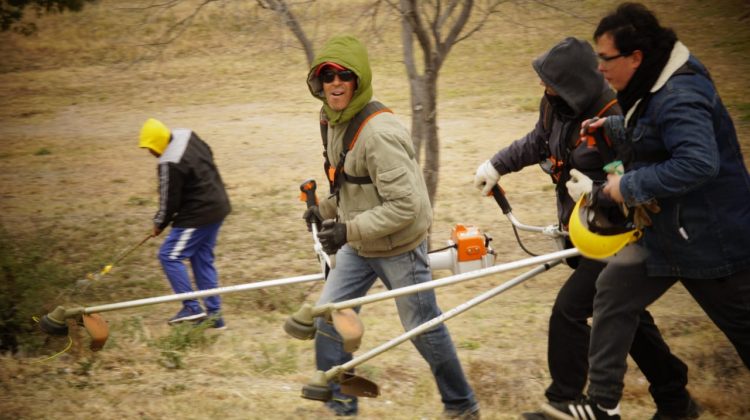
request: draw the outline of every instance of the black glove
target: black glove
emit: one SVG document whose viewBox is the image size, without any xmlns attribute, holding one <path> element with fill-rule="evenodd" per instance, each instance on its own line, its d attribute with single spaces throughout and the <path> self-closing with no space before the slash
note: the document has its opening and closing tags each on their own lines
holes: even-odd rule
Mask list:
<svg viewBox="0 0 750 420">
<path fill-rule="evenodd" d="M 316 223 L 315 224 L 319 232 L 320 230 L 323 219 L 320 213 L 318 206 L 314 205 L 307 208 L 302 217 L 305 221 L 309 232 L 312 231 L 312 223 Z"/>
<path fill-rule="evenodd" d="M 323 249 L 327 254 L 332 255 L 336 253 L 347 241 L 347 231 L 346 224 L 337 222 L 332 219 L 322 221 L 322 229 L 318 234 L 318 239 L 319 239 Z"/>
</svg>

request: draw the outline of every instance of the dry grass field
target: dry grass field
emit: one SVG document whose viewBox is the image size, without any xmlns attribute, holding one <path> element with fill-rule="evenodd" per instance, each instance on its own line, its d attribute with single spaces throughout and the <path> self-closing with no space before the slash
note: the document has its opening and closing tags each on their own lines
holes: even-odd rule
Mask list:
<svg viewBox="0 0 750 420">
<path fill-rule="evenodd" d="M 211 144 L 235 209 L 223 226 L 216 252 L 222 286 L 315 273 L 319 268 L 301 216 L 304 206 L 298 199 L 298 185 L 307 178 L 323 179 L 317 121 L 318 102 L 308 94 L 304 55 L 279 19 L 256 11 L 252 2 L 223 1 L 209 4 L 182 36 L 162 49 L 148 44 L 194 5 L 166 10 L 135 8 L 113 0 L 105 0 L 79 13 L 40 17 L 36 36 L 0 33 L 0 223 L 5 240 L 34 248 L 44 264 L 56 264 L 73 274 L 35 313 L 40 316 L 57 306 L 96 305 L 172 293 L 155 257 L 161 238 L 149 241 L 88 289 L 75 289 L 76 280 L 110 262 L 112 256 L 138 242 L 149 231 L 157 203 L 155 160 L 136 145 L 140 125 L 151 116 L 173 127 L 190 127 Z M 180 306 L 174 303 L 106 312 L 111 337 L 102 352 L 90 353 L 86 333 L 72 328 L 72 347 L 53 358 L 47 358 L 65 349 L 69 338 L 26 337 L 40 345 L 0 356 L 0 419 L 133 418 L 315 419 L 329 416 L 320 403 L 299 398 L 300 390 L 315 370 L 312 343 L 289 338 L 282 329 L 283 321 L 306 300 L 313 302 L 321 286 L 306 284 L 223 296 L 228 330 L 193 334 L 165 323 Z M 609 0 L 555 1 L 552 8 L 535 1 L 519 0 L 506 3 L 478 34 L 455 46 L 441 72 L 439 99 L 441 166 L 432 245 L 444 243 L 456 222 L 476 225 L 492 236 L 499 263 L 524 258 L 508 222 L 491 199 L 482 198 L 470 184 L 477 165 L 532 127 L 541 90 L 529 62 L 566 35 L 589 39 L 599 18 L 617 2 Z M 570 269 L 557 267 L 447 322 L 465 368 L 480 402 L 484 419 L 511 419 L 540 405 L 549 377 L 546 366 L 547 321 L 554 296 Z M 750 1 L 664 0 L 647 2 L 709 68 L 738 128 L 746 162 L 750 164 Z M 671 348 L 690 366 L 690 390 L 706 409 L 703 419 L 750 419 L 750 376 L 731 346 L 681 286 L 676 286 L 651 308 Z M 370 48 L 375 94 L 409 124 L 409 94 L 402 61 L 398 21 L 380 17 L 381 29 L 374 34 L 362 12 L 365 0 L 350 2 L 319 0 L 298 10 L 315 45 L 342 31 L 360 36 Z M 358 372 L 381 385 L 381 397 L 361 400 L 361 419 L 438 419 L 442 408 L 427 366 L 410 344 L 404 344 L 362 365 Z M 515 215 L 527 224 L 546 225 L 555 221 L 551 182 L 535 167 L 502 179 Z M 369 304 L 361 314 L 367 329 L 360 354 L 402 333 L 392 301 Z M 631 363 L 622 404 L 625 419 L 648 419 L 655 409 L 644 376 Z M 441 307 L 446 311 L 520 273 L 510 272 L 436 290 Z M 548 239 L 523 233 L 524 243 L 538 253 L 554 250 Z M 50 287 L 46 277 L 32 279 L 40 290 Z"/>
</svg>

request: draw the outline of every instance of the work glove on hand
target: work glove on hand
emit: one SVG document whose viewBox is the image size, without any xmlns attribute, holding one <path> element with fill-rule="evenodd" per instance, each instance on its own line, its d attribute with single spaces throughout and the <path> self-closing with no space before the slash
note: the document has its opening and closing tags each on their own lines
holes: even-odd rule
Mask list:
<svg viewBox="0 0 750 420">
<path fill-rule="evenodd" d="M 329 219 L 322 222 L 322 229 L 318 234 L 318 238 L 325 252 L 330 255 L 334 255 L 347 241 L 347 228 L 345 223 L 339 223 L 332 219 Z"/>
<path fill-rule="evenodd" d="M 488 160 L 478 166 L 474 179 L 474 186 L 480 190 L 483 195 L 489 195 L 492 189 L 498 182 L 500 178 L 500 174 L 498 172 L 489 160 Z"/>
<path fill-rule="evenodd" d="M 576 169 L 572 169 L 570 172 L 570 180 L 566 182 L 567 191 L 571 198 L 576 202 L 585 194 L 587 195 L 591 193 L 593 188 L 593 181 L 587 176 Z"/>
<path fill-rule="evenodd" d="M 320 213 L 319 209 L 317 205 L 313 205 L 308 207 L 304 213 L 302 217 L 305 221 L 307 225 L 308 232 L 312 231 L 312 224 L 315 223 L 318 231 L 320 231 L 323 218 Z"/>
</svg>

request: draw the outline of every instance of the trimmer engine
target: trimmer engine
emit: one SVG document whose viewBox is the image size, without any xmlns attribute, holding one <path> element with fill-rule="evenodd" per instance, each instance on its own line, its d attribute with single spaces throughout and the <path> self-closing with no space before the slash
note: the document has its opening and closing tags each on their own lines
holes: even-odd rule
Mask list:
<svg viewBox="0 0 750 420">
<path fill-rule="evenodd" d="M 448 241 L 448 246 L 439 251 L 430 253 L 430 262 L 432 270 L 451 270 L 455 275 L 493 266 L 495 262 L 495 253 L 489 244 L 491 238 L 480 231 L 477 227 L 470 225 L 466 225 L 459 223 L 451 229 L 451 240 Z"/>
</svg>

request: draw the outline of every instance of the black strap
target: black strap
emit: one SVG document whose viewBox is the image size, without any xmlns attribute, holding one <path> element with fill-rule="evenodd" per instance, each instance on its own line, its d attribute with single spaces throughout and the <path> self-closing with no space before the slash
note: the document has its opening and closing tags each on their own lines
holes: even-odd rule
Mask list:
<svg viewBox="0 0 750 420">
<path fill-rule="evenodd" d="M 546 150 L 549 156 L 543 156 L 540 165 L 545 173 L 550 175 L 554 184 L 558 184 L 561 178 L 562 173 L 566 170 L 569 164 L 569 156 L 572 149 L 578 146 L 578 142 L 574 142 L 570 137 L 575 136 L 575 139 L 579 139 L 578 134 L 580 122 L 568 123 L 570 135 L 565 129 L 563 135 L 564 142 L 560 143 L 562 150 L 559 151 L 562 156 L 556 157 L 549 148 L 549 141 L 547 138 Z M 616 156 L 616 152 L 611 144 L 605 137 L 603 129 L 598 129 L 593 134 L 596 146 L 600 154 L 605 162 L 610 162 L 614 160 Z M 595 116 L 608 116 L 619 112 L 619 107 L 613 95 L 603 95 L 592 107 L 594 110 L 598 110 Z M 543 126 L 548 138 L 551 128 L 551 105 L 545 98 L 543 106 Z M 591 108 L 583 115 L 590 115 Z"/>
<path fill-rule="evenodd" d="M 345 132 L 343 142 L 343 146 L 338 164 L 333 171 L 327 152 L 327 142 L 328 122 L 324 110 L 321 108 L 321 119 L 320 123 L 321 135 L 324 148 L 324 167 L 330 186 L 331 194 L 337 194 L 342 180 L 354 184 L 371 184 L 372 180 L 370 176 L 354 176 L 344 173 L 345 158 L 357 138 L 359 133 L 364 125 L 373 114 L 385 111 L 390 112 L 388 108 L 380 102 L 372 101 L 367 104 L 360 112 L 355 115 L 349 123 Z"/>
</svg>

